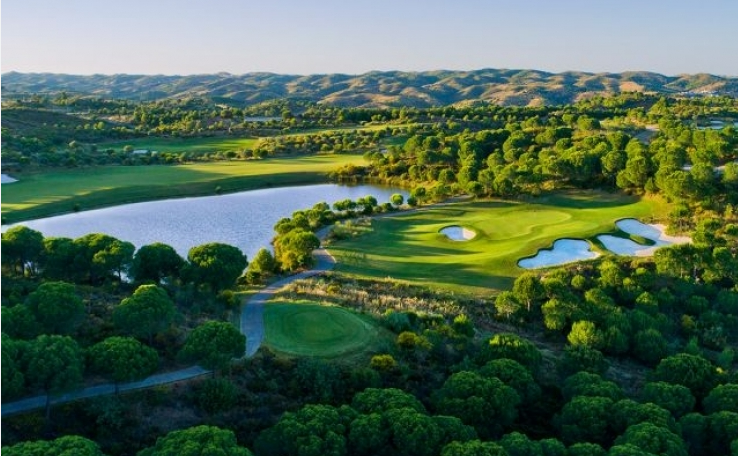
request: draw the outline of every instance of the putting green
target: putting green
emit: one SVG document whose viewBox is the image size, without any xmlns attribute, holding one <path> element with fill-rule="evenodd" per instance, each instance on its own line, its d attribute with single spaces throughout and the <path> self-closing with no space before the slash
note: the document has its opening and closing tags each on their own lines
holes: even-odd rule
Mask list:
<svg viewBox="0 0 738 456">
<path fill-rule="evenodd" d="M 341 307 L 325 306 L 310 302 L 298 303 L 270 303 L 264 307 L 265 344 L 274 350 L 300 356 L 335 357 L 359 353 L 374 345 L 379 335 L 379 330 L 368 317 L 361 316 Z"/>
<path fill-rule="evenodd" d="M 517 266 L 518 259 L 533 256 L 540 248 L 550 248 L 554 241 L 563 238 L 594 239 L 595 235 L 616 231 L 615 220 L 630 217 L 639 218 L 660 217 L 664 215 L 665 203 L 654 199 L 642 199 L 593 191 L 564 193 L 536 199 L 532 202 L 488 201 L 456 203 L 433 208 L 422 208 L 417 211 L 392 217 L 374 219 L 368 233 L 359 237 L 337 242 L 329 248 L 337 261 L 337 270 L 352 275 L 399 279 L 434 287 L 478 295 L 488 295 L 491 289 L 509 289 L 515 277 L 525 271 Z M 453 241 L 438 231 L 451 225 L 467 227 L 477 234 L 474 238 L 464 242 Z"/>
</svg>

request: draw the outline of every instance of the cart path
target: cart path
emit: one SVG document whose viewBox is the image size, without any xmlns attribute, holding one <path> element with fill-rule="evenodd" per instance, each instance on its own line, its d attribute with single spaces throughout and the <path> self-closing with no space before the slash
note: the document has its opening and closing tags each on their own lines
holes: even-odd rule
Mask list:
<svg viewBox="0 0 738 456">
<path fill-rule="evenodd" d="M 264 338 L 264 329 L 263 312 L 264 304 L 273 297 L 276 292 L 295 281 L 322 274 L 333 269 L 335 265 L 335 259 L 322 247 L 313 251 L 313 255 L 316 261 L 314 268 L 309 270 L 303 271 L 273 283 L 249 298 L 242 307 L 240 326 L 240 332 L 246 336 L 246 357 L 253 356 L 261 345 Z M 316 233 L 321 240 L 327 232 L 327 228 Z"/>
<path fill-rule="evenodd" d="M 181 370 L 158 374 L 153 375 L 141 381 L 119 384 L 118 391 L 122 392 L 162 385 L 190 379 L 212 373 L 212 371 L 203 368 L 199 366 L 193 366 Z M 90 387 L 56 396 L 52 396 L 51 401 L 51 405 L 69 402 L 81 399 L 113 394 L 115 393 L 115 385 L 110 383 Z M 44 408 L 46 403 L 46 395 L 41 395 L 13 402 L 3 403 L 1 413 L 2 417 L 32 410 Z"/>
<path fill-rule="evenodd" d="M 279 290 L 285 286 L 297 280 L 321 274 L 332 269 L 335 265 L 335 260 L 324 248 L 318 248 L 313 253 L 316 260 L 315 268 L 303 271 L 275 282 L 250 298 L 243 304 L 240 325 L 240 330 L 246 337 L 247 342 L 246 351 L 246 357 L 253 356 L 260 346 L 264 336 L 263 313 L 263 305 L 268 300 Z M 198 366 L 193 366 L 181 370 L 152 375 L 141 381 L 118 384 L 118 391 L 123 392 L 152 387 L 187 380 L 208 374 L 213 372 Z M 51 405 L 58 404 L 115 393 L 115 383 L 106 383 L 51 397 Z M 8 416 L 45 407 L 46 395 L 40 395 L 12 402 L 3 403 L 1 407 L 1 416 Z M 327 231 L 319 234 L 324 235 Z"/>
</svg>

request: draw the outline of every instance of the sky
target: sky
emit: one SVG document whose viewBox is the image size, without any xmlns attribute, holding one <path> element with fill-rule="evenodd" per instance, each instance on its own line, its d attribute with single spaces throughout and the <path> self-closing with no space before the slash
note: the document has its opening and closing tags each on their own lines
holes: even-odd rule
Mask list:
<svg viewBox="0 0 738 456">
<path fill-rule="evenodd" d="M 534 69 L 555 72 L 572 70 L 594 72 L 651 71 L 669 75 L 703 73 L 738 77 L 738 0 L 261 0 L 2 0 L 0 12 L 0 71 L 82 74 L 152 74 L 183 75 L 225 72 L 236 74 L 263 72 L 301 75 L 334 73 L 357 74 L 373 71 L 473 70 L 487 68 Z"/>
</svg>

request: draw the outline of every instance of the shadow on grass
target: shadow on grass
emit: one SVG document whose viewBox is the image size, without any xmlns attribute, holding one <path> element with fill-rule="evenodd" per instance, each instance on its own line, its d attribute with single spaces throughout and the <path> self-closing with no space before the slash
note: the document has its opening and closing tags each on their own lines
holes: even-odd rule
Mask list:
<svg viewBox="0 0 738 456">
<path fill-rule="evenodd" d="M 639 202 L 641 198 L 637 196 L 633 196 L 597 191 L 583 192 L 580 190 L 576 192 L 573 191 L 546 195 L 538 198 L 526 201 L 526 203 L 533 205 L 543 205 L 577 209 L 592 209 L 625 206 Z"/>
</svg>

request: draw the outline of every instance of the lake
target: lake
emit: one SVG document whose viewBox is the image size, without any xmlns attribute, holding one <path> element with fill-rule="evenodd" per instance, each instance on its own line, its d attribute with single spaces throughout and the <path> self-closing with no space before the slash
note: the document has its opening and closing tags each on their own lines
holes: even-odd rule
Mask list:
<svg viewBox="0 0 738 456">
<path fill-rule="evenodd" d="M 309 208 L 322 201 L 332 204 L 336 201 L 348 198 L 354 200 L 367 195 L 373 195 L 380 204 L 388 201 L 392 194 L 401 193 L 406 199 L 409 193 L 398 188 L 369 185 L 348 186 L 333 184 L 315 185 L 265 189 L 213 196 L 163 200 L 130 204 L 63 215 L 18 223 L 41 232 L 46 237 L 64 237 L 75 238 L 91 233 L 104 233 L 134 244 L 137 248 L 155 242 L 162 242 L 174 247 L 184 258 L 191 247 L 210 242 L 220 242 L 239 247 L 251 260 L 260 248 L 269 246 L 274 234 L 273 227 L 279 219 L 290 216 L 295 211 Z M 3 231 L 10 227 L 3 225 Z"/>
</svg>

